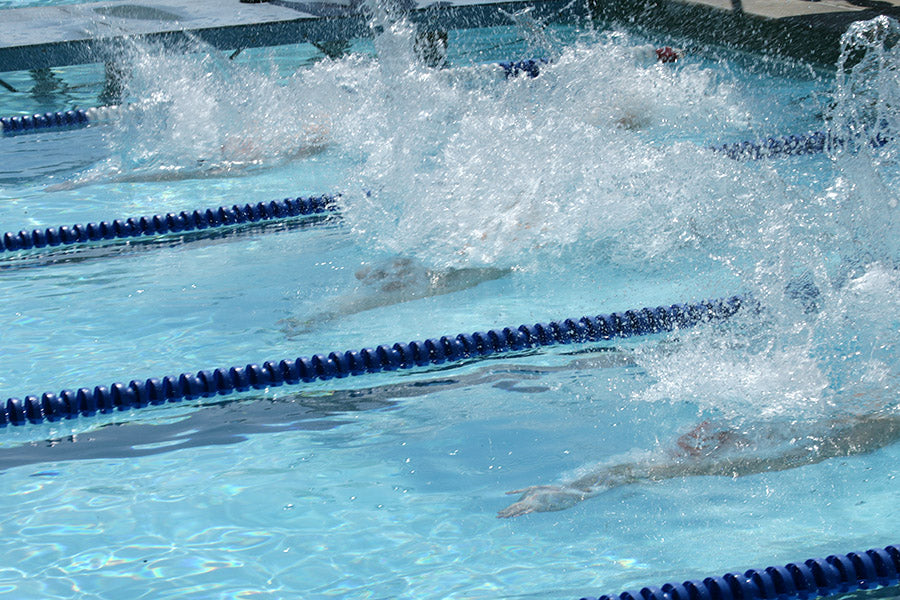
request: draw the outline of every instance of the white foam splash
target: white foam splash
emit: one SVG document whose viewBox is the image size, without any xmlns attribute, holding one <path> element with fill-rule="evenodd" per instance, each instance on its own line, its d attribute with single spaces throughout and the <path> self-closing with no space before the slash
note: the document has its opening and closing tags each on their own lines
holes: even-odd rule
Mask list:
<svg viewBox="0 0 900 600">
<path fill-rule="evenodd" d="M 384 16 L 374 45 L 378 58 L 353 54 L 321 61 L 286 78 L 208 56 L 139 51 L 129 92 L 144 99 L 154 118 L 112 134 L 116 153 L 110 164 L 119 169 L 202 168 L 210 162 L 235 171 L 294 159 L 289 149 L 309 140 L 310 126 L 319 124 L 331 151 L 356 164 L 351 179 L 341 182 L 343 214 L 361 246 L 410 257 L 433 269 L 472 266 L 543 268 L 551 262 L 586 264 L 599 261 L 629 269 L 701 268 L 711 257 L 737 276 L 768 309 L 763 316 L 725 330 L 699 329 L 675 346 L 643 349 L 638 358 L 657 383 L 637 396 L 646 401 L 690 400 L 709 410 L 775 413 L 787 410 L 820 411 L 868 386 L 882 386 L 898 374 L 890 358 L 898 339 L 893 298 L 897 296 L 897 143 L 856 143 L 898 128 L 897 23 L 883 19 L 856 26 L 846 35 L 834 103 L 822 124 L 853 143 L 831 153 L 836 175 L 823 192 L 795 187 L 772 165 L 738 163 L 708 152 L 705 141 L 758 119 L 761 108 L 747 105 L 736 84 L 697 64 L 673 66 L 641 60 L 629 36 L 603 33 L 562 50 L 537 78 L 504 79 L 494 67 L 444 71 L 427 68 L 415 59 L 415 28 Z M 241 160 L 225 156 L 233 138 Z"/>
<path fill-rule="evenodd" d="M 713 77 L 700 67 L 677 72 L 662 65 L 639 61 L 625 48 L 609 42 L 568 49 L 536 79 L 524 77 L 473 88 L 414 64 L 400 73 L 370 69 L 358 107 L 334 129 L 348 145 L 352 139 L 364 152 L 364 164 L 355 183 L 357 193 L 347 198 L 345 216 L 361 236 L 393 252 L 411 253 L 432 264 L 454 265 L 474 263 L 508 266 L 562 255 L 580 261 L 578 248 L 606 243 L 627 262 L 661 257 L 711 230 L 697 221 L 700 214 L 708 213 L 728 194 L 750 198 L 756 181 L 738 176 L 742 167 L 732 162 L 716 161 L 698 144 L 658 145 L 659 131 L 676 129 L 684 136 L 733 119 L 742 112 L 727 85 L 713 83 Z"/>
<path fill-rule="evenodd" d="M 825 412 L 857 413 L 885 409 L 896 404 L 893 394 L 900 371 L 896 358 L 900 337 L 897 314 L 900 290 L 897 219 L 897 143 L 891 134 L 900 122 L 900 57 L 897 53 L 898 24 L 884 16 L 871 21 L 854 24 L 843 39 L 834 99 L 823 123 L 843 145 L 831 150 L 834 177 L 821 194 L 777 185 L 757 199 L 764 207 L 754 228 L 749 220 L 727 234 L 727 250 L 721 255 L 766 307 L 766 312 L 723 330 L 709 328 L 685 334 L 675 349 L 645 348 L 638 355 L 656 383 L 635 397 L 647 401 L 691 400 L 703 410 L 741 416 L 788 414 L 819 415 Z"/>
</svg>

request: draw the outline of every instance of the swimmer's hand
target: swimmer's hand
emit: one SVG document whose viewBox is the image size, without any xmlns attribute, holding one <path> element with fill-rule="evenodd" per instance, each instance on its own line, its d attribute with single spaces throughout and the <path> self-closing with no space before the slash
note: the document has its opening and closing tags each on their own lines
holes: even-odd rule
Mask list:
<svg viewBox="0 0 900 600">
<path fill-rule="evenodd" d="M 590 492 L 576 488 L 549 485 L 547 486 L 533 486 L 518 490 L 507 492 L 507 494 L 522 494 L 518 501 L 498 512 L 498 518 L 509 518 L 535 512 L 545 512 L 562 510 L 573 506 L 591 496 Z"/>
</svg>

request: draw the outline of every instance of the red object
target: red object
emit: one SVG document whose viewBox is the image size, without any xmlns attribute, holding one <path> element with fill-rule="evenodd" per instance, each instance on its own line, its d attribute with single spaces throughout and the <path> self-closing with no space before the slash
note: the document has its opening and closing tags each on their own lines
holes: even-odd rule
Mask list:
<svg viewBox="0 0 900 600">
<path fill-rule="evenodd" d="M 665 63 L 675 62 L 680 56 L 677 51 L 670 47 L 666 46 L 661 48 L 656 49 L 657 58 L 660 62 Z"/>
</svg>

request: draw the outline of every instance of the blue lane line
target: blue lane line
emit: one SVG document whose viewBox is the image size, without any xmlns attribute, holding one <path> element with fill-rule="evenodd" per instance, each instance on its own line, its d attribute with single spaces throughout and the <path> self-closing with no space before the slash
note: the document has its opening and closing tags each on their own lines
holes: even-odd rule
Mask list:
<svg viewBox="0 0 900 600">
<path fill-rule="evenodd" d="M 768 138 L 762 142 L 744 141 L 708 147 L 713 151 L 737 160 L 756 160 L 781 155 L 800 155 L 821 153 L 832 147 L 837 147 L 841 144 L 834 139 L 830 140 L 825 132 L 817 131 L 811 133 Z M 110 120 L 123 111 L 129 110 L 134 107 L 122 106 L 112 106 L 23 116 L 4 117 L 0 119 L 0 127 L 4 136 L 9 136 L 58 130 L 76 129 Z M 529 60 L 501 62 L 496 64 L 503 69 L 505 78 L 514 78 L 523 74 L 533 78 L 538 76 L 542 65 L 548 62 L 544 59 L 527 59 Z"/>
<path fill-rule="evenodd" d="M 0 236 L 0 253 L 90 242 L 187 232 L 205 229 L 227 227 L 248 223 L 266 221 L 331 212 L 337 211 L 336 196 L 323 195 L 304 198 L 289 198 L 277 201 L 187 211 L 93 223 L 37 229 L 30 231 L 8 232 Z"/>
<path fill-rule="evenodd" d="M 829 140 L 827 133 L 819 131 L 806 134 L 777 137 L 771 137 L 762 142 L 745 141 L 710 147 L 710 150 L 736 160 L 757 160 L 782 155 L 795 155 L 818 154 L 839 146 L 839 142 L 833 139 Z"/>
<path fill-rule="evenodd" d="M 83 128 L 93 123 L 86 110 L 79 109 L 66 111 L 52 112 L 23 116 L 4 117 L 0 119 L 0 129 L 4 136 L 55 130 Z"/>
<path fill-rule="evenodd" d="M 843 145 L 840 141 L 830 137 L 823 130 L 810 133 L 777 137 L 770 137 L 761 142 L 745 141 L 724 144 L 708 147 L 712 151 L 736 160 L 757 160 L 776 156 L 817 154 Z M 0 118 L 0 129 L 4 136 L 9 136 L 55 130 L 75 129 L 114 119 L 122 113 L 135 110 L 137 105 L 120 105 L 28 115 Z M 515 61 L 503 61 L 495 64 L 502 68 L 505 78 L 516 78 L 523 74 L 531 78 L 538 77 L 543 66 L 550 63 L 546 58 Z"/>
<path fill-rule="evenodd" d="M 138 105 L 127 104 L 106 106 L 64 111 L 42 113 L 30 115 L 4 117 L 0 118 L 0 132 L 5 136 L 10 136 L 51 131 L 78 129 L 92 125 L 113 120 L 125 112 L 130 112 L 139 109 Z M 539 75 L 541 65 L 549 63 L 546 59 L 526 59 L 528 60 L 499 62 L 495 64 L 503 69 L 503 73 L 506 78 L 514 78 L 523 73 L 533 78 Z"/>
<path fill-rule="evenodd" d="M 825 131 L 817 131 L 804 134 L 778 137 L 770 137 L 761 142 L 745 141 L 709 147 L 712 151 L 723 154 L 730 158 L 737 160 L 756 160 L 780 156 L 805 155 L 822 153 L 833 150 L 838 151 L 842 149 L 847 145 L 845 139 Z M 883 122 L 880 128 L 872 133 L 869 138 L 857 138 L 858 141 L 873 148 L 880 148 L 893 141 L 896 137 Z"/>
<path fill-rule="evenodd" d="M 737 297 L 615 313 L 505 328 L 391 345 L 381 345 L 356 351 L 333 352 L 277 362 L 267 361 L 261 366 L 254 364 L 155 378 L 71 390 L 8 399 L 0 412 L 0 426 L 33 424 L 113 412 L 256 389 L 338 378 L 438 364 L 550 345 L 601 341 L 670 331 L 730 317 L 743 307 L 757 307 L 755 301 Z"/>
<path fill-rule="evenodd" d="M 823 559 L 811 559 L 798 563 L 790 563 L 782 567 L 770 567 L 760 570 L 752 569 L 740 574 L 729 573 L 719 577 L 708 577 L 702 580 L 692 580 L 677 584 L 668 583 L 661 586 L 650 586 L 642 588 L 639 592 L 624 592 L 616 596 L 584 597 L 580 600 L 807 600 L 819 597 L 894 585 L 900 582 L 900 547 L 891 545 L 884 548 L 872 549 L 859 553 L 853 552 L 843 555 L 831 555 Z"/>
</svg>

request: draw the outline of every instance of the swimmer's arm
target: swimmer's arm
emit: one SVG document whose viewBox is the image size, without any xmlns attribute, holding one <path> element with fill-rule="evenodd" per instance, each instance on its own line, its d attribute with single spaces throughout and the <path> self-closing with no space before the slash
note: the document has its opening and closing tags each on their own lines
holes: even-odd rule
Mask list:
<svg viewBox="0 0 900 600">
<path fill-rule="evenodd" d="M 770 455 L 735 454 L 732 447 L 727 456 L 704 455 L 700 457 L 683 454 L 681 447 L 666 458 L 654 457 L 625 463 L 601 465 L 573 481 L 559 485 L 535 486 L 509 492 L 522 494 L 519 500 L 498 513 L 498 517 L 507 518 L 535 512 L 563 510 L 613 487 L 690 476 L 719 476 L 736 477 L 772 471 L 780 471 L 821 462 L 833 458 L 871 452 L 900 440 L 900 414 L 890 413 L 846 418 L 827 422 L 823 436 L 811 435 L 800 440 L 792 440 L 787 450 Z"/>
<path fill-rule="evenodd" d="M 517 501 L 498 512 L 498 518 L 509 518 L 535 512 L 543 512 L 563 510 L 612 488 L 643 482 L 652 482 L 695 475 L 720 475 L 735 476 L 763 471 L 779 463 L 763 459 L 728 460 L 714 461 L 685 458 L 665 460 L 655 459 L 610 465 L 602 465 L 573 481 L 557 485 L 535 486 L 509 492 L 508 494 L 522 494 Z"/>
<path fill-rule="evenodd" d="M 554 485 L 535 486 L 507 492 L 509 494 L 521 494 L 517 501 L 498 512 L 498 518 L 510 518 L 534 512 L 545 512 L 562 510 L 573 506 L 608 489 L 637 482 L 649 477 L 648 466 L 637 462 L 609 466 L 605 465 L 569 483 Z"/>
<path fill-rule="evenodd" d="M 604 465 L 567 484 L 567 487 L 592 492 L 644 481 L 655 481 L 688 476 L 718 476 L 737 477 L 771 471 L 780 471 L 821 462 L 833 458 L 869 453 L 900 440 L 900 414 L 888 413 L 875 415 L 854 416 L 826 422 L 823 431 L 790 441 L 785 449 L 768 454 L 759 454 L 759 449 L 742 452 L 736 442 L 729 442 L 728 446 L 699 457 L 684 453 L 683 446 L 671 452 L 668 458 L 651 457 L 645 460 L 609 466 Z M 736 432 L 725 430 L 731 440 L 739 439 Z"/>
</svg>

